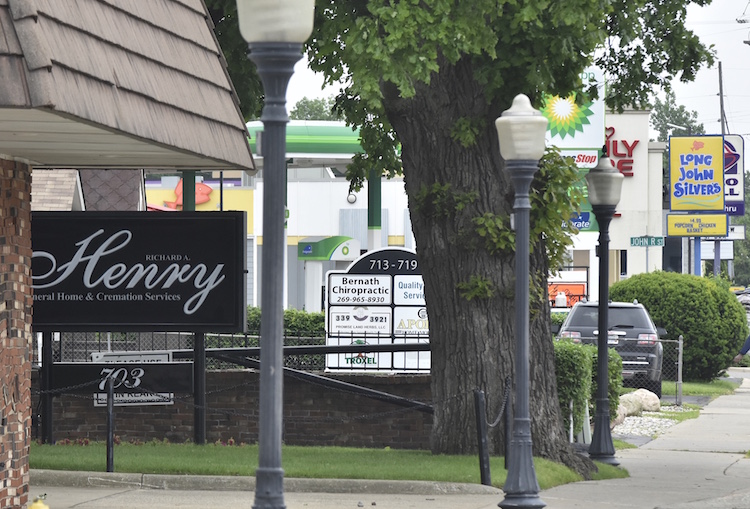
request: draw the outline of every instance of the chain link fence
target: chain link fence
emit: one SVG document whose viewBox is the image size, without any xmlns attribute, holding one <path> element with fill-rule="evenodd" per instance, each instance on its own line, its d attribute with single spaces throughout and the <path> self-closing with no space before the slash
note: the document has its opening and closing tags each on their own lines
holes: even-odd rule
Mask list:
<svg viewBox="0 0 750 509">
<path fill-rule="evenodd" d="M 283 339 L 285 350 L 284 367 L 307 371 L 322 371 L 328 369 L 339 371 L 390 371 L 395 370 L 430 373 L 430 355 L 427 337 L 409 336 L 388 337 L 373 335 L 351 335 L 329 336 L 327 344 L 325 336 L 302 332 L 295 334 L 286 333 Z M 95 353 L 104 352 L 141 352 L 164 351 L 173 352 L 175 361 L 192 359 L 191 353 L 195 345 L 195 333 L 187 332 L 57 332 L 52 334 L 52 362 L 91 362 Z M 211 350 L 222 349 L 228 353 L 259 360 L 260 336 L 256 333 L 240 334 L 205 334 L 204 339 L 207 352 L 206 365 L 207 370 L 237 369 L 243 367 L 227 360 L 224 354 L 221 359 L 211 356 Z M 35 334 L 33 363 L 39 365 L 41 358 L 41 334 Z M 421 344 L 421 351 L 416 351 L 414 344 Z"/>
<path fill-rule="evenodd" d="M 430 372 L 430 351 L 406 351 L 409 344 L 429 342 L 427 337 L 403 337 L 395 338 L 338 336 L 329 338 L 328 345 L 325 337 L 312 334 L 286 334 L 283 339 L 287 353 L 284 357 L 285 367 L 308 371 L 323 371 L 327 368 L 326 355 L 330 356 L 328 365 L 333 365 L 337 371 L 378 371 L 398 369 L 419 372 Z M 189 352 L 193 350 L 195 342 L 195 333 L 173 332 L 63 332 L 52 334 L 53 362 L 91 362 L 94 352 L 182 351 L 185 355 L 177 356 L 175 360 L 192 360 Z M 206 361 L 207 370 L 237 369 L 240 365 L 210 356 L 211 349 L 248 349 L 244 356 L 259 360 L 259 354 L 260 338 L 258 334 L 247 333 L 243 334 L 205 334 L 206 348 L 209 352 Z M 681 368 L 680 341 L 662 339 L 663 353 L 662 378 L 667 394 L 676 393 Z M 41 358 L 41 334 L 34 336 L 34 363 L 38 365 Z"/>
<path fill-rule="evenodd" d="M 660 340 L 662 344 L 663 348 L 662 377 L 662 389 L 665 394 L 662 400 L 670 400 L 674 397 L 675 404 L 682 405 L 682 352 L 683 344 L 682 337 L 677 340 L 670 340 L 664 339 Z"/>
</svg>

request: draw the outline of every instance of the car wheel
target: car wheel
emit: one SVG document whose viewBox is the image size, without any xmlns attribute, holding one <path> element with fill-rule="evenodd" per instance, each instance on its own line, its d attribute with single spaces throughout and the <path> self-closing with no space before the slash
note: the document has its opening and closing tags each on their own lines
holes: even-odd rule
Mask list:
<svg viewBox="0 0 750 509">
<path fill-rule="evenodd" d="M 662 395 L 662 383 L 660 379 L 655 381 L 651 380 L 644 381 L 643 387 L 653 393 L 659 398 L 661 399 Z"/>
</svg>

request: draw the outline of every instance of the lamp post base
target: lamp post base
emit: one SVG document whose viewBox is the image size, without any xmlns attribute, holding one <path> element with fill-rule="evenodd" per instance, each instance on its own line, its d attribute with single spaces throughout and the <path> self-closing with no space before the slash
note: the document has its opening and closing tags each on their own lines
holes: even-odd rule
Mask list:
<svg viewBox="0 0 750 509">
<path fill-rule="evenodd" d="M 619 461 L 614 457 L 615 451 L 611 434 L 609 418 L 609 403 L 608 399 L 601 400 L 597 399 L 597 411 L 594 422 L 594 431 L 589 449 L 589 459 L 614 466 L 619 466 Z"/>
<path fill-rule="evenodd" d="M 506 494 L 504 500 L 497 505 L 504 509 L 520 508 L 531 509 L 540 509 L 545 507 L 546 505 L 537 494 Z"/>
<path fill-rule="evenodd" d="M 615 451 L 611 434 L 609 416 L 609 403 L 607 399 L 604 400 L 597 400 L 597 411 L 594 422 L 594 430 L 589 448 L 589 459 L 614 466 L 619 466 L 619 462 L 615 457 Z"/>
<path fill-rule="evenodd" d="M 600 462 L 611 466 L 615 466 L 615 467 L 620 465 L 619 461 L 612 455 L 593 455 L 589 454 L 589 458 L 593 461 Z"/>
<path fill-rule="evenodd" d="M 503 509 L 520 508 L 540 509 L 546 506 L 538 494 L 540 490 L 537 479 L 533 462 L 532 445 L 530 430 L 530 419 L 514 419 L 514 435 L 509 446 L 508 471 L 504 488 L 505 498 L 497 505 Z"/>
<path fill-rule="evenodd" d="M 256 470 L 256 491 L 253 509 L 268 509 L 272 508 L 279 509 L 285 509 L 283 482 L 284 476 L 283 468 L 265 468 L 261 467 Z"/>
</svg>

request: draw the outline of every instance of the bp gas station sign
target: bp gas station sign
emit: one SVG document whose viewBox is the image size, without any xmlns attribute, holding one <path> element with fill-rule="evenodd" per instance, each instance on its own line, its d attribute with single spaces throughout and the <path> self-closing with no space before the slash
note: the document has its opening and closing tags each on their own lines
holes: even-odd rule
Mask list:
<svg viewBox="0 0 750 509">
<path fill-rule="evenodd" d="M 367 253 L 356 260 L 344 271 L 331 271 L 326 274 L 326 325 L 327 345 L 420 343 L 429 341 L 429 324 L 424 296 L 424 285 L 415 252 L 400 248 L 386 248 Z M 326 369 L 357 369 L 402 370 L 429 369 L 429 352 L 375 352 L 355 354 L 327 354 L 326 359 Z"/>
</svg>

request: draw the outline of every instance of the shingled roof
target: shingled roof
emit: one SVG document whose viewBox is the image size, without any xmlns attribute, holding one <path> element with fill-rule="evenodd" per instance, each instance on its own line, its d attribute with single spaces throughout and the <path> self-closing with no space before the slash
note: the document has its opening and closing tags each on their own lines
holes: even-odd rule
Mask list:
<svg viewBox="0 0 750 509">
<path fill-rule="evenodd" d="M 255 169 L 247 138 L 247 132 L 205 4 L 199 0 L 0 0 L 0 156 L 26 161 L 36 168 L 158 168 L 181 169 Z"/>
<path fill-rule="evenodd" d="M 68 169 L 48 170 L 34 170 L 33 175 L 31 211 L 79 211 L 84 209 L 84 202 L 77 170 Z"/>
</svg>

